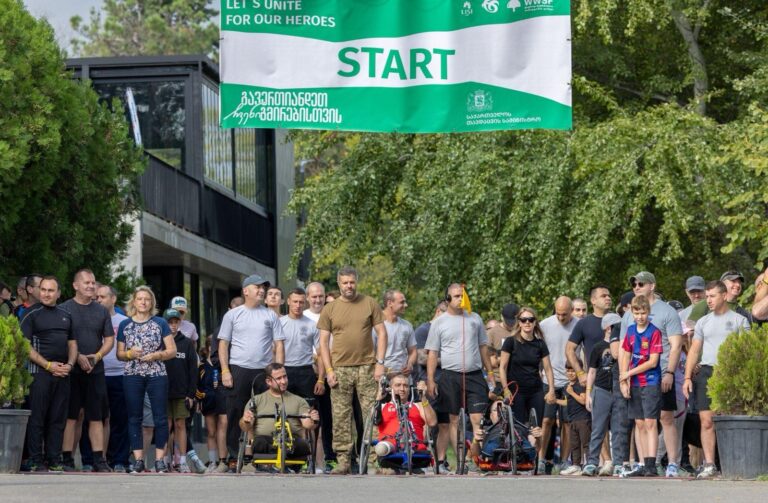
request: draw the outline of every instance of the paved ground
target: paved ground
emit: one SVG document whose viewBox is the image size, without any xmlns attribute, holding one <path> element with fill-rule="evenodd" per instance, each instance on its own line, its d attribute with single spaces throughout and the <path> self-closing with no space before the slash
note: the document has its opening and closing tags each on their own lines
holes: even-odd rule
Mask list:
<svg viewBox="0 0 768 503">
<path fill-rule="evenodd" d="M 4 503 L 23 502 L 105 502 L 205 501 L 220 503 L 255 501 L 276 501 L 316 503 L 364 500 L 368 503 L 381 501 L 419 503 L 436 501 L 450 503 L 464 499 L 481 502 L 517 500 L 531 503 L 548 502 L 610 501 L 654 503 L 660 501 L 696 501 L 737 503 L 748 502 L 768 502 L 768 483 L 743 481 L 645 480 L 598 479 L 553 477 L 465 476 L 416 476 L 412 477 L 358 476 L 337 477 L 325 476 L 222 475 L 216 476 L 142 474 L 136 475 L 81 474 L 77 475 L 43 474 L 28 475 L 0 475 L 0 501 Z"/>
</svg>

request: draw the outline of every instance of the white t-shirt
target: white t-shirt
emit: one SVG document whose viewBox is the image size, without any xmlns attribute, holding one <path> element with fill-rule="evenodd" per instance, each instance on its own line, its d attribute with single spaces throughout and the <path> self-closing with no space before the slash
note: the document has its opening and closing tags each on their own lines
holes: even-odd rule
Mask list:
<svg viewBox="0 0 768 503">
<path fill-rule="evenodd" d="M 285 340 L 284 344 L 285 356 L 285 366 L 290 367 L 313 365 L 313 355 L 315 348 L 319 347 L 319 331 L 316 326 L 316 322 L 305 316 L 298 319 L 293 319 L 288 315 L 284 315 L 280 319 Z"/>
<path fill-rule="evenodd" d="M 719 315 L 712 312 L 699 319 L 695 326 L 693 339 L 698 340 L 703 342 L 701 359 L 701 365 L 706 365 L 713 366 L 717 364 L 717 355 L 720 346 L 730 334 L 738 331 L 749 330 L 750 326 L 749 321 L 743 316 L 729 309 L 726 313 Z"/>
<path fill-rule="evenodd" d="M 117 346 L 117 340 L 115 339 L 112 349 L 103 357 L 105 376 L 113 377 L 116 376 L 123 376 L 124 372 L 125 362 L 118 360 L 116 356 Z M 121 322 L 128 317 L 118 313 L 115 313 L 115 315 L 111 316 L 111 322 L 116 336 L 117 330 Z"/>
<path fill-rule="evenodd" d="M 255 308 L 250 308 L 245 305 L 241 305 L 225 313 L 218 335 L 218 339 L 230 342 L 229 353 L 229 364 L 250 369 L 262 369 L 273 361 L 272 345 L 274 341 L 285 340 L 280 321 L 277 315 L 271 310 L 262 305 Z"/>
</svg>

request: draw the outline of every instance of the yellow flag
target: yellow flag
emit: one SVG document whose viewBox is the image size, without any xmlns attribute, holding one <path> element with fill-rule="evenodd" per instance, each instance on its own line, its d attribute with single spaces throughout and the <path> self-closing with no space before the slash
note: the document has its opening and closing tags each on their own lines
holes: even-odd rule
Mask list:
<svg viewBox="0 0 768 503">
<path fill-rule="evenodd" d="M 462 294 L 461 303 L 460 307 L 467 312 L 470 313 L 472 312 L 471 306 L 471 302 L 464 285 L 462 283 Z"/>
</svg>

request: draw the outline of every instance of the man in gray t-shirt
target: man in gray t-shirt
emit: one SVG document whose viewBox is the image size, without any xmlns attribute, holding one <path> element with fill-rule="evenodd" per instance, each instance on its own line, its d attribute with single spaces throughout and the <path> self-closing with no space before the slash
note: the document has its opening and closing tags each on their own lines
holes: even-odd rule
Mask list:
<svg viewBox="0 0 768 503">
<path fill-rule="evenodd" d="M 306 300 L 306 292 L 300 288 L 296 288 L 287 295 L 288 314 L 279 318 L 285 338 L 285 366 L 289 381 L 288 388 L 290 392 L 307 399 L 314 399 L 314 395 L 321 395 L 325 392 L 324 381 L 324 370 L 322 365 L 317 365 L 319 373 L 315 371 L 313 354 L 319 347 L 320 338 L 316 323 L 302 313 Z"/>
<path fill-rule="evenodd" d="M 704 468 L 696 478 L 709 478 L 716 474 L 714 463 L 716 439 L 710 400 L 708 393 L 708 381 L 717 362 L 717 354 L 720 346 L 731 333 L 749 330 L 750 324 L 746 318 L 732 310 L 727 301 L 727 287 L 721 280 L 707 283 L 705 292 L 707 306 L 710 312 L 696 322 L 693 340 L 687 357 L 683 393 L 688 400 L 693 390 L 695 405 L 698 410 L 701 424 L 701 438 L 704 455 Z M 694 370 L 699 362 L 701 354 L 701 368 L 694 378 Z"/>
<path fill-rule="evenodd" d="M 462 285 L 452 284 L 446 290 L 447 312 L 432 321 L 425 347 L 428 351 L 427 372 L 427 392 L 430 397 L 440 396 L 440 408 L 449 414 L 451 435 L 454 451 L 456 453 L 457 428 L 460 409 L 466 409 L 475 432 L 479 427 L 488 401 L 488 390 L 495 387 L 495 379 L 487 348 L 488 341 L 483 321 L 476 313 L 467 313 L 461 306 L 463 291 Z M 439 354 L 442 371 L 439 383 L 434 380 Z M 482 372 L 483 366 L 488 372 L 484 380 Z"/>
<path fill-rule="evenodd" d="M 680 358 L 682 343 L 682 325 L 677 311 L 655 295 L 656 281 L 654 274 L 644 270 L 630 278 L 630 285 L 633 289 L 635 296 L 644 295 L 649 301 L 651 305 L 651 311 L 649 317 L 650 322 L 661 331 L 663 352 L 660 358 L 660 367 L 662 372 L 661 391 L 662 391 L 660 420 L 662 424 L 664 442 L 669 460 L 678 460 L 681 446 L 681 440 L 675 420 L 677 405 L 674 377 Z M 627 328 L 635 322 L 630 309 L 623 315 L 620 331 L 620 338 L 622 342 L 626 334 Z M 677 464 L 671 462 L 667 470 L 667 476 L 677 476 Z"/>
<path fill-rule="evenodd" d="M 384 361 L 386 372 L 401 372 L 410 376 L 417 359 L 417 345 L 412 324 L 401 317 L 407 305 L 404 293 L 391 289 L 384 292 L 383 305 L 384 324 L 387 332 L 387 349 Z M 371 331 L 375 346 L 377 343 L 376 331 Z"/>
</svg>

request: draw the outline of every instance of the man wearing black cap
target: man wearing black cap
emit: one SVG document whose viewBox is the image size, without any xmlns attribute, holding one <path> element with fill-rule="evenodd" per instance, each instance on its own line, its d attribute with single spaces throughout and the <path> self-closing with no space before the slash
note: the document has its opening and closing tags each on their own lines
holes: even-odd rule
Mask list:
<svg viewBox="0 0 768 503">
<path fill-rule="evenodd" d="M 504 339 L 510 336 L 513 328 L 516 322 L 520 307 L 513 303 L 507 303 L 502 309 L 502 315 L 503 323 L 492 328 L 487 331 L 488 340 L 489 346 L 493 347 L 496 351 L 500 350 Z"/>
<path fill-rule="evenodd" d="M 242 290 L 245 304 L 225 312 L 218 335 L 219 343 L 219 358 L 221 369 L 223 386 L 227 389 L 227 414 L 228 418 L 227 439 L 231 466 L 238 452 L 240 434 L 238 422 L 242 415 L 245 404 L 250 399 L 253 385 L 255 394 L 265 391 L 264 367 L 273 362 L 273 344 L 274 346 L 274 361 L 282 364 L 284 360 L 284 334 L 278 317 L 274 312 L 263 305 L 266 291 L 269 287 L 269 282 L 255 273 L 242 281 Z"/>
<path fill-rule="evenodd" d="M 752 314 L 738 304 L 738 300 L 743 290 L 744 277 L 739 271 L 731 270 L 726 272 L 720 277 L 720 281 L 724 283 L 727 289 L 726 294 L 726 300 L 730 309 L 745 317 L 748 321 L 752 321 Z M 693 306 L 688 320 L 696 322 L 710 312 L 706 300 L 702 300 Z"/>
<path fill-rule="evenodd" d="M 682 326 L 678 312 L 655 294 L 656 284 L 656 277 L 648 271 L 642 271 L 630 278 L 630 284 L 636 297 L 642 295 L 647 298 L 651 306 L 649 320 L 661 331 L 663 352 L 660 358 L 660 367 L 662 372 L 661 395 L 661 413 L 660 418 L 663 428 L 664 441 L 670 462 L 665 476 L 676 477 L 679 460 L 680 444 L 675 418 L 677 407 L 675 383 L 675 373 L 679 363 L 682 346 Z M 634 323 L 632 311 L 628 310 L 624 315 L 621 325 L 620 336 L 622 343 L 627 332 L 627 328 Z M 620 435 L 621 440 L 625 437 Z"/>
<path fill-rule="evenodd" d="M 686 280 L 685 287 L 685 291 L 691 303 L 687 308 L 680 312 L 680 317 L 683 322 L 689 319 L 694 306 L 705 298 L 705 280 L 700 276 L 691 276 Z"/>
</svg>

